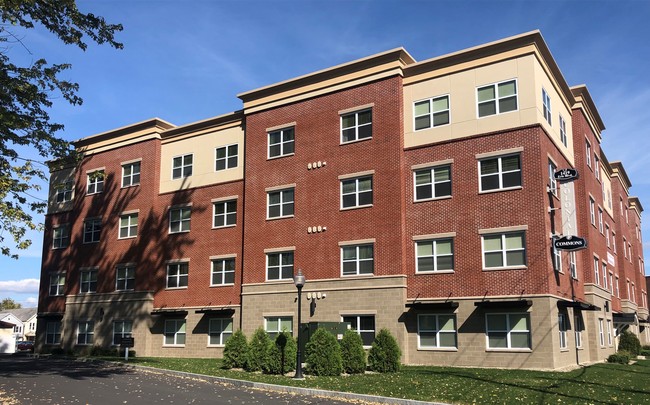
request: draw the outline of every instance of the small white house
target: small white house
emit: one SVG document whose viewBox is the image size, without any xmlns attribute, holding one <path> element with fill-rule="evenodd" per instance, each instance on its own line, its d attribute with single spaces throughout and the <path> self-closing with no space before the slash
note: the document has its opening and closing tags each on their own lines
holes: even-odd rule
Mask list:
<svg viewBox="0 0 650 405">
<path fill-rule="evenodd" d="M 15 344 L 16 340 L 14 334 L 14 324 L 6 322 L 0 321 L 0 353 L 15 353 Z"/>
</svg>

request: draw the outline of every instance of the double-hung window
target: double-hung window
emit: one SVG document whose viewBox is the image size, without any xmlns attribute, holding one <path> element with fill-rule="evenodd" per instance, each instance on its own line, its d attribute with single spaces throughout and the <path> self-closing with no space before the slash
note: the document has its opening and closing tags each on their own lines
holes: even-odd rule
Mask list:
<svg viewBox="0 0 650 405">
<path fill-rule="evenodd" d="M 275 339 L 279 333 L 285 331 L 293 335 L 293 318 L 291 317 L 273 316 L 263 318 L 265 319 L 265 330 L 268 334 L 271 339 L 275 341 Z"/>
<path fill-rule="evenodd" d="M 116 291 L 127 291 L 134 290 L 135 284 L 135 267 L 132 265 L 126 264 L 117 266 L 116 271 Z"/>
<path fill-rule="evenodd" d="M 166 319 L 164 326 L 164 346 L 184 346 L 186 338 L 186 319 Z"/>
<path fill-rule="evenodd" d="M 544 88 L 542 88 L 543 113 L 545 120 L 549 123 L 547 124 L 552 125 L 552 123 L 551 102 L 550 97 Z"/>
<path fill-rule="evenodd" d="M 594 199 L 590 197 L 589 200 L 590 220 L 591 224 L 595 226 L 596 224 L 595 204 L 595 203 Z"/>
<path fill-rule="evenodd" d="M 438 198 L 451 196 L 451 165 L 445 165 L 443 166 L 439 166 L 414 170 L 415 201 L 421 201 Z"/>
<path fill-rule="evenodd" d="M 266 267 L 267 279 L 268 281 L 277 280 L 289 280 L 293 279 L 294 261 L 294 252 L 275 252 L 266 254 Z"/>
<path fill-rule="evenodd" d="M 193 163 L 193 154 L 187 154 L 185 155 L 177 156 L 172 158 L 172 179 L 179 179 L 189 177 L 192 175 Z"/>
<path fill-rule="evenodd" d="M 140 184 L 141 163 L 142 162 L 139 161 L 135 162 L 127 163 L 122 165 L 122 187 L 128 187 L 138 185 Z"/>
<path fill-rule="evenodd" d="M 364 109 L 366 110 L 343 114 L 341 116 L 341 143 L 345 143 L 364 139 L 372 137 L 372 109 Z"/>
<path fill-rule="evenodd" d="M 567 319 L 566 314 L 562 313 L 559 313 L 558 316 L 559 338 L 560 349 L 567 349 L 568 345 L 567 338 L 567 329 L 568 331 Z"/>
<path fill-rule="evenodd" d="M 67 202 L 72 200 L 73 194 L 73 189 L 74 183 L 71 181 L 66 181 L 68 182 L 61 183 L 56 186 L 56 203 L 62 203 Z"/>
<path fill-rule="evenodd" d="M 531 340 L 530 319 L 528 313 L 491 313 L 486 315 L 486 323 L 487 347 L 491 349 L 531 349 Z"/>
<path fill-rule="evenodd" d="M 482 235 L 483 265 L 484 269 L 498 268 L 521 267 L 526 266 L 525 234 L 522 230 L 515 232 L 509 232 L 494 234 L 488 234 Z"/>
<path fill-rule="evenodd" d="M 98 273 L 97 269 L 89 269 L 87 270 L 82 270 L 80 273 L 80 293 L 93 293 L 97 291 L 97 279 Z"/>
<path fill-rule="evenodd" d="M 444 271 L 453 271 L 454 267 L 454 247 L 452 238 L 441 238 L 443 239 L 421 240 L 415 241 L 416 257 L 416 273 L 420 273 Z"/>
<path fill-rule="evenodd" d="M 554 196 L 558 196 L 558 185 L 557 180 L 556 180 L 554 175 L 557 170 L 557 166 L 553 162 L 549 160 L 548 166 L 549 182 L 549 189 L 552 193 Z"/>
<path fill-rule="evenodd" d="M 183 207 L 176 207 L 170 209 L 169 218 L 170 223 L 169 228 L 169 233 L 189 232 L 191 223 L 191 207 L 187 206 Z"/>
<path fill-rule="evenodd" d="M 602 234 L 604 234 L 604 227 L 603 216 L 603 212 L 602 208 L 598 207 L 598 224 L 599 232 Z"/>
<path fill-rule="evenodd" d="M 414 102 L 414 127 L 415 131 L 439 126 L 449 124 L 450 120 L 450 110 L 449 95 L 439 97 L 435 97 L 430 99 Z"/>
<path fill-rule="evenodd" d="M 94 340 L 94 321 L 80 321 L 77 325 L 77 339 L 76 343 L 79 345 L 89 345 L 93 344 Z"/>
<path fill-rule="evenodd" d="M 373 177 L 373 175 L 346 179 L 341 180 L 341 208 L 350 208 L 368 206 L 373 205 Z"/>
<path fill-rule="evenodd" d="M 49 292 L 49 296 L 59 296 L 64 295 L 65 279 L 65 273 L 56 273 L 50 275 Z"/>
<path fill-rule="evenodd" d="M 562 272 L 562 259 L 561 250 L 556 248 L 554 244 L 553 245 L 553 252 L 552 250 L 553 256 L 553 269 L 558 272 Z"/>
<path fill-rule="evenodd" d="M 560 139 L 560 140 L 565 147 L 569 146 L 568 145 L 568 141 L 566 129 L 566 122 L 563 117 L 562 115 L 559 115 Z"/>
<path fill-rule="evenodd" d="M 585 140 L 585 145 L 586 155 L 585 157 L 587 166 L 590 167 L 591 167 L 591 158 L 592 154 L 591 145 L 589 141 Z"/>
<path fill-rule="evenodd" d="M 583 321 L 581 312 L 577 312 L 574 316 L 574 327 L 575 335 L 576 347 L 581 349 L 583 345 L 582 340 L 582 332 L 584 329 L 584 323 Z"/>
<path fill-rule="evenodd" d="M 61 343 L 61 321 L 48 321 L 46 325 L 46 345 L 57 345 Z"/>
<path fill-rule="evenodd" d="M 180 262 L 176 263 L 168 263 L 167 266 L 166 288 L 187 288 L 188 284 L 189 266 L 189 262 Z"/>
<path fill-rule="evenodd" d="M 237 167 L 238 163 L 238 144 L 234 144 L 223 147 L 216 148 L 215 155 L 216 153 L 215 171 L 224 170 Z"/>
<path fill-rule="evenodd" d="M 268 158 L 272 158 L 290 155 L 294 153 L 295 149 L 295 129 L 292 127 L 272 131 L 268 133 Z"/>
<path fill-rule="evenodd" d="M 517 85 L 516 80 L 510 80 L 477 88 L 478 118 L 517 110 Z"/>
<path fill-rule="evenodd" d="M 608 319 L 607 322 L 607 329 L 608 345 L 611 346 L 612 346 L 612 321 Z"/>
<path fill-rule="evenodd" d="M 119 239 L 132 238 L 137 236 L 138 228 L 138 212 L 123 214 L 120 216 L 119 233 Z"/>
<path fill-rule="evenodd" d="M 350 323 L 350 329 L 358 333 L 361 337 L 364 346 L 371 346 L 375 338 L 375 319 L 374 315 L 349 315 L 345 316 L 342 316 L 342 322 Z"/>
<path fill-rule="evenodd" d="M 68 247 L 70 242 L 70 231 L 69 224 L 64 224 L 53 227 L 53 249 L 59 249 Z"/>
<path fill-rule="evenodd" d="M 294 215 L 294 210 L 295 188 L 290 188 L 282 190 L 267 191 L 267 219 L 287 217 L 290 217 Z"/>
<path fill-rule="evenodd" d="M 374 246 L 371 242 L 367 244 L 352 245 L 346 246 L 341 246 L 341 262 L 342 276 L 353 275 L 373 274 L 374 270 Z"/>
<path fill-rule="evenodd" d="M 128 320 L 122 320 L 118 321 L 113 321 L 113 336 L 112 345 L 120 345 L 122 338 L 128 337 L 132 337 L 132 331 L 133 325 L 132 321 Z"/>
<path fill-rule="evenodd" d="M 594 257 L 593 261 L 594 273 L 594 279 L 596 284 L 599 285 L 600 283 L 600 277 L 599 273 L 600 261 L 598 257 Z"/>
<path fill-rule="evenodd" d="M 237 199 L 225 201 L 219 201 L 213 202 L 213 227 L 216 228 L 227 227 L 236 225 L 237 211 Z"/>
<path fill-rule="evenodd" d="M 418 314 L 418 349 L 457 348 L 456 315 L 450 315 Z"/>
<path fill-rule="evenodd" d="M 235 258 L 222 258 L 218 259 L 213 259 L 211 262 L 211 286 L 226 285 L 234 284 L 235 278 Z"/>
<path fill-rule="evenodd" d="M 571 276 L 574 280 L 578 278 L 577 269 L 576 257 L 576 253 L 575 251 L 571 251 L 569 255 L 570 261 L 570 272 Z"/>
<path fill-rule="evenodd" d="M 499 190 L 514 188 L 522 186 L 521 163 L 519 154 L 511 155 L 484 159 L 479 161 L 480 183 L 480 191 Z"/>
<path fill-rule="evenodd" d="M 226 341 L 232 336 L 233 332 L 233 323 L 232 318 L 228 318 L 222 319 L 218 318 L 214 318 L 209 320 L 208 342 L 208 346 L 221 346 L 225 345 Z"/>
<path fill-rule="evenodd" d="M 86 219 L 84 222 L 84 226 L 83 243 L 96 243 L 100 241 L 101 228 L 102 226 L 100 218 L 95 218 L 91 219 Z"/>
<path fill-rule="evenodd" d="M 600 180 L 600 165 L 598 156 L 594 155 L 594 174 L 597 180 Z"/>
<path fill-rule="evenodd" d="M 603 274 L 602 280 L 602 284 L 604 289 L 606 290 L 610 289 L 608 287 L 608 281 L 607 264 L 606 262 L 602 262 L 602 276 Z"/>
<path fill-rule="evenodd" d="M 96 170 L 87 174 L 87 194 L 89 195 L 103 192 L 104 186 L 105 174 L 104 170 Z"/>
</svg>

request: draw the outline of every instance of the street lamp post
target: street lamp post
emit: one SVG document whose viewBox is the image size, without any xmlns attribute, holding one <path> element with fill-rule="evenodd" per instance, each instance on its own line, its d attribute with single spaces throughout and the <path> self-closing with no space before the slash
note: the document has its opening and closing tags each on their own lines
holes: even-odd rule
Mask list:
<svg viewBox="0 0 650 405">
<path fill-rule="evenodd" d="M 302 289 L 306 281 L 301 269 L 299 269 L 297 274 L 294 278 L 294 283 L 297 288 L 298 292 L 298 314 L 297 318 L 298 326 L 298 335 L 296 363 L 296 371 L 294 379 L 304 379 L 302 372 L 301 345 L 301 297 Z"/>
</svg>

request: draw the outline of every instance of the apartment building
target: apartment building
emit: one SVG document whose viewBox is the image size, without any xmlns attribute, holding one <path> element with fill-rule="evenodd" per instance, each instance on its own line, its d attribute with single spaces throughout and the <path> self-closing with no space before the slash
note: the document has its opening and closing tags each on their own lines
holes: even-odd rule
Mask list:
<svg viewBox="0 0 650 405">
<path fill-rule="evenodd" d="M 297 296 L 293 278 L 299 268 L 306 277 L 302 322 L 347 322 L 370 347 L 376 332 L 387 327 L 401 345 L 403 363 L 550 369 L 600 361 L 615 351 L 616 334 L 627 328 L 649 343 L 647 298 L 640 229 L 642 203 L 630 194 L 631 183 L 621 162 L 609 163 L 600 145 L 605 127 L 585 86 L 568 86 L 538 30 L 418 63 L 400 48 L 240 94 L 243 110 L 178 127 L 157 118 L 76 141 L 83 158 L 73 164 L 53 164 L 46 226 L 39 307 L 38 349 L 117 345 L 121 336 L 133 336 L 137 353 L 151 356 L 218 357 L 233 330 L 242 329 L 248 336 L 259 326 L 274 334 L 285 328 L 297 334 Z M 557 238 L 571 235 L 586 238 L 587 248 L 566 252 L 553 247 Z M 563 169 L 577 170 L 578 179 L 558 182 L 553 173 Z"/>
</svg>

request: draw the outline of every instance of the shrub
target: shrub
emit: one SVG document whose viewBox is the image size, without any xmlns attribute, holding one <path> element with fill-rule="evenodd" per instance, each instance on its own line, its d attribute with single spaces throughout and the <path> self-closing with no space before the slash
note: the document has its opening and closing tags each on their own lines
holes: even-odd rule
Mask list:
<svg viewBox="0 0 650 405">
<path fill-rule="evenodd" d="M 363 346 L 363 342 L 359 334 L 352 330 L 346 330 L 340 343 L 341 349 L 343 371 L 349 374 L 353 374 L 364 373 L 366 369 L 366 354 Z"/>
<path fill-rule="evenodd" d="M 247 341 L 245 336 L 241 330 L 237 330 L 225 343 L 223 354 L 223 368 L 229 369 L 234 368 L 245 368 L 249 349 Z"/>
<path fill-rule="evenodd" d="M 646 358 L 650 357 L 650 350 L 644 349 L 642 349 L 640 354 L 643 356 L 647 357 Z"/>
<path fill-rule="evenodd" d="M 66 355 L 66 351 L 62 348 L 58 347 L 51 349 L 51 354 L 54 356 L 61 356 Z"/>
<path fill-rule="evenodd" d="M 629 352 L 625 351 L 619 351 L 616 353 L 611 355 L 607 358 L 607 362 L 612 363 L 624 364 L 628 364 L 632 355 Z"/>
<path fill-rule="evenodd" d="M 396 341 L 387 329 L 382 329 L 376 336 L 368 355 L 368 361 L 370 369 L 382 373 L 395 372 L 399 370 L 400 364 L 401 351 Z"/>
<path fill-rule="evenodd" d="M 245 369 L 248 371 L 260 371 L 267 362 L 269 353 L 270 339 L 266 331 L 260 327 L 254 333 L 249 344 L 248 356 L 247 356 Z"/>
<path fill-rule="evenodd" d="M 124 355 L 124 349 L 120 348 L 106 348 L 99 346 L 93 346 L 90 350 L 88 354 L 89 356 L 98 357 L 112 357 L 119 356 L 120 354 Z M 129 351 L 129 356 L 132 357 L 134 352 L 131 348 Z"/>
<path fill-rule="evenodd" d="M 628 331 L 624 331 L 620 337 L 618 349 L 620 351 L 626 351 L 630 353 L 634 357 L 641 353 L 641 347 L 639 339 L 632 333 Z"/>
<path fill-rule="evenodd" d="M 650 345 L 643 345 L 642 348 L 642 350 L 650 350 Z"/>
<path fill-rule="evenodd" d="M 284 374 L 289 372 L 295 370 L 297 350 L 297 345 L 290 333 L 286 331 L 282 331 L 276 338 L 274 342 L 270 342 L 268 361 L 266 363 L 263 367 L 263 372 L 270 374 Z"/>
<path fill-rule="evenodd" d="M 337 376 L 341 374 L 342 370 L 342 364 L 341 349 L 334 335 L 323 329 L 319 329 L 310 337 L 310 341 L 306 345 L 306 354 L 307 370 L 310 374 L 322 376 Z"/>
</svg>

